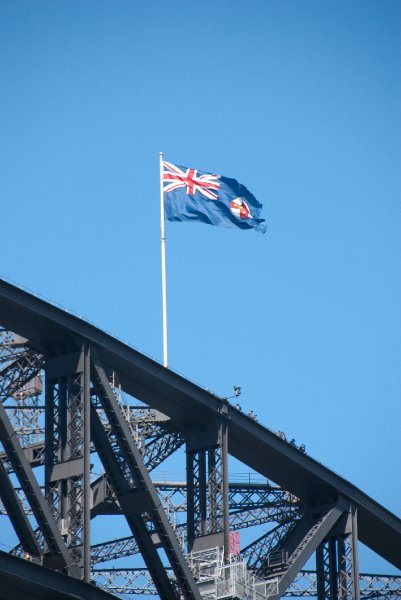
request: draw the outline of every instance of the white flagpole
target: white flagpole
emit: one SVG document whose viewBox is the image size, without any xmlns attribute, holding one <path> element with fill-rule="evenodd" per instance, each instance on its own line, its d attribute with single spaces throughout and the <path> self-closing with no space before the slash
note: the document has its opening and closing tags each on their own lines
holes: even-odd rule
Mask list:
<svg viewBox="0 0 401 600">
<path fill-rule="evenodd" d="M 161 224 L 161 252 L 162 274 L 162 299 L 163 321 L 163 360 L 164 368 L 168 366 L 167 336 L 167 314 L 166 291 L 166 263 L 165 240 L 165 218 L 164 203 L 163 180 L 163 152 L 159 152 L 160 162 L 160 192 Z"/>
</svg>

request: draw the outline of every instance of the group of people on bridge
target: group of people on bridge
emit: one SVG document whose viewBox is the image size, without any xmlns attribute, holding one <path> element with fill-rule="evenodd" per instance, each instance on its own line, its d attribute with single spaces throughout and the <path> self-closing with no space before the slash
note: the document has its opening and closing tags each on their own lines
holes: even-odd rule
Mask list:
<svg viewBox="0 0 401 600">
<path fill-rule="evenodd" d="M 287 438 L 284 432 L 280 431 L 277 431 L 276 435 L 288 443 L 295 447 L 302 452 L 306 452 L 305 446 L 306 445 L 302 444 L 298 446 L 294 438 L 293 438 L 288 442 Z"/>
</svg>

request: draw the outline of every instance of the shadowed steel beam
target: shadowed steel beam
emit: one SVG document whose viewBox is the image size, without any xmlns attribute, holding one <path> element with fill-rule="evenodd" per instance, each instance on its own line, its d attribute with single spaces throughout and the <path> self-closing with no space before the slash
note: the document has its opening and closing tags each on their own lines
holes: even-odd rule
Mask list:
<svg viewBox="0 0 401 600">
<path fill-rule="evenodd" d="M 288 538 L 285 541 L 286 545 L 289 550 L 289 558 L 286 570 L 279 580 L 278 586 L 279 592 L 277 596 L 272 597 L 272 600 L 278 600 L 286 591 L 291 584 L 302 567 L 312 554 L 326 537 L 344 512 L 344 504 L 338 501 L 333 507 L 319 516 L 311 526 L 308 523 L 305 516 L 290 533 Z"/>
<path fill-rule="evenodd" d="M 91 557 L 90 534 L 91 506 L 91 495 L 90 477 L 91 465 L 91 433 L 90 418 L 91 410 L 90 387 L 90 348 L 85 344 L 82 349 L 84 360 L 83 387 L 83 460 L 83 536 L 83 578 L 85 582 L 90 583 Z"/>
<path fill-rule="evenodd" d="M 161 365 L 96 327 L 32 295 L 5 281 L 0 279 L 0 325 L 27 338 L 34 349 L 44 353 L 48 347 L 76 346 L 77 337 L 96 347 L 105 368 L 117 371 L 122 390 L 174 419 L 174 423 L 182 432 L 194 418 L 206 421 L 220 413 L 224 400 Z M 277 483 L 305 502 L 327 502 L 330 498 L 342 496 L 358 508 L 358 531 L 360 540 L 397 567 L 401 567 L 401 520 L 351 483 L 347 481 L 311 457 L 300 452 L 275 434 L 229 405 L 228 409 L 229 429 L 229 452 L 238 459 Z"/>
<path fill-rule="evenodd" d="M 92 380 L 95 392 L 108 419 L 115 444 L 112 446 L 108 435 L 100 425 L 96 410 L 92 407 L 92 417 L 94 424 L 95 444 L 105 467 L 114 462 L 113 471 L 108 473 L 118 499 L 154 579 L 161 598 L 177 600 L 177 592 L 167 576 L 146 523 L 150 517 L 161 544 L 172 567 L 181 592 L 187 600 L 200 600 L 201 596 L 169 522 L 144 464 L 140 452 L 134 443 L 127 423 L 124 418 L 119 405 L 108 382 L 106 375 L 96 355 L 92 356 L 93 372 Z"/>
<path fill-rule="evenodd" d="M 15 600 L 22 598 L 32 600 L 118 600 L 115 596 L 102 589 L 65 575 L 42 567 L 36 564 L 0 551 L 0 578 L 1 584 L 0 597 Z"/>
<path fill-rule="evenodd" d="M 171 583 L 166 574 L 162 563 L 148 532 L 144 521 L 140 515 L 136 515 L 134 511 L 137 498 L 134 497 L 135 489 L 131 487 L 127 480 L 119 462 L 115 456 L 114 452 L 107 435 L 100 421 L 96 408 L 91 404 L 91 419 L 92 435 L 96 448 L 104 467 L 107 471 L 111 485 L 118 500 L 123 504 L 123 499 L 133 493 L 131 500 L 126 507 L 125 516 L 128 524 L 132 532 L 135 537 L 139 548 L 157 589 L 163 598 L 177 600 L 172 588 Z M 131 512 L 129 509 L 129 504 L 131 504 Z"/>
<path fill-rule="evenodd" d="M 45 387 L 46 399 L 45 422 L 45 491 L 47 500 L 60 525 L 68 547 L 81 573 L 89 582 L 90 556 L 89 552 L 90 486 L 90 420 L 89 416 L 90 396 L 89 378 L 91 372 L 87 350 L 84 345 L 79 351 L 48 358 L 45 367 L 46 378 Z"/>
<path fill-rule="evenodd" d="M 134 410 L 127 410 L 132 407 L 122 407 L 125 418 L 127 419 L 135 441 L 144 443 L 140 448 L 148 471 L 153 470 L 184 444 L 184 435 L 177 431 L 171 431 L 171 426 L 168 422 L 168 418 L 160 422 L 151 422 L 150 425 L 146 422 L 137 420 Z M 23 444 L 25 453 L 32 466 L 39 466 L 43 464 L 45 460 L 44 451 L 45 444 L 44 439 L 33 443 Z M 19 437 L 26 435 L 44 436 L 44 426 L 36 422 L 33 427 L 24 427 L 24 432 L 16 426 L 14 428 Z M 45 410 L 45 406 L 26 406 L 22 405 L 4 405 L 8 412 L 12 413 L 35 410 L 38 415 Z M 136 432 L 136 427 L 138 424 L 142 427 L 143 431 Z M 4 458 L 5 454 L 0 451 L 0 458 Z M 91 447 L 91 451 L 95 450 Z"/>
<path fill-rule="evenodd" d="M 55 520 L 37 482 L 32 470 L 19 443 L 18 438 L 12 427 L 3 405 L 0 402 L 0 439 L 6 451 L 10 461 L 22 487 L 51 553 L 56 556 L 60 563 L 59 567 L 68 570 L 71 575 L 79 576 L 75 569 L 71 555 L 66 547 L 59 531 Z"/>
<path fill-rule="evenodd" d="M 41 555 L 42 551 L 35 534 L 25 512 L 6 470 L 3 465 L 1 458 L 0 461 L 0 496 L 6 510 L 16 533 L 25 552 L 37 557 Z"/>
<path fill-rule="evenodd" d="M 251 527 L 265 523 L 278 522 L 279 525 L 248 546 L 240 553 L 246 559 L 252 556 L 251 567 L 256 570 L 262 564 L 263 556 L 269 553 L 269 547 L 274 547 L 278 542 L 288 531 L 300 517 L 299 508 L 284 501 L 282 490 L 274 490 L 274 495 L 258 487 L 254 491 L 252 495 L 255 502 L 255 510 L 251 509 L 249 485 L 245 483 L 244 502 L 241 501 L 242 484 L 228 484 L 233 486 L 233 491 L 230 495 L 230 510 L 232 505 L 235 509 L 230 511 L 230 524 L 231 530 L 236 530 Z M 133 537 L 125 537 L 92 545 L 91 550 L 92 565 L 139 553 L 138 545 Z M 174 503 L 174 498 L 161 496 L 161 500 L 179 539 L 184 543 L 187 538 L 187 522 L 178 522 L 177 513 L 185 513 L 187 506 L 185 497 Z M 185 484 L 170 484 L 153 482 L 160 496 L 162 490 L 178 490 L 180 495 L 185 493 L 187 488 Z M 109 514 L 123 514 L 115 502 L 116 511 L 110 510 Z M 271 500 L 275 497 L 275 502 Z"/>
</svg>

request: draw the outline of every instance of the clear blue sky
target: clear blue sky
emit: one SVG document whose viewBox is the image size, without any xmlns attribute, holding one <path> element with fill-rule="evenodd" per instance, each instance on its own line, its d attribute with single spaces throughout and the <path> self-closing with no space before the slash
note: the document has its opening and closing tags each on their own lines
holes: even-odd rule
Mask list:
<svg viewBox="0 0 401 600">
<path fill-rule="evenodd" d="M 158 155 L 161 150 L 169 161 L 240 179 L 264 205 L 268 234 L 185 223 L 167 223 L 167 265 L 170 363 L 173 368 L 221 395 L 229 395 L 233 384 L 241 385 L 243 409 L 253 409 L 263 423 L 305 444 L 309 452 L 401 516 L 400 454 L 401 262 L 400 87 L 401 3 L 397 0 L 355 0 L 153 1 L 3 0 L 0 6 L 0 109 L 1 275 L 84 316 L 157 359 L 162 359 Z M 381 568 L 382 562 L 368 556 L 366 569 Z"/>
</svg>

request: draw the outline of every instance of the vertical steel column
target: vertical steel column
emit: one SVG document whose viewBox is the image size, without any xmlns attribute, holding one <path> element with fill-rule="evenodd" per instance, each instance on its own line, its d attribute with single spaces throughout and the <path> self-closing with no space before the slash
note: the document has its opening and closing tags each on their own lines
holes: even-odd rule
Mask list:
<svg viewBox="0 0 401 600">
<path fill-rule="evenodd" d="M 338 575 L 340 600 L 360 600 L 358 553 L 357 516 L 355 507 L 350 507 L 347 522 L 345 529 L 344 534 L 337 537 L 338 555 Z"/>
<path fill-rule="evenodd" d="M 61 460 L 62 453 L 62 449 L 65 445 L 60 435 L 57 442 L 57 433 L 60 429 L 64 430 L 59 421 L 59 405 L 63 403 L 63 399 L 66 393 L 66 387 L 62 382 L 57 380 L 50 382 L 46 376 L 45 387 L 45 494 L 51 510 L 60 528 L 61 510 L 61 492 L 59 482 L 53 482 L 51 476 L 54 465 Z"/>
<path fill-rule="evenodd" d="M 206 475 L 206 450 L 200 450 L 198 454 L 199 476 L 199 488 L 198 492 L 199 502 L 199 535 L 207 535 L 207 498 Z"/>
<path fill-rule="evenodd" d="M 326 574 L 325 563 L 324 558 L 325 544 L 323 541 L 316 550 L 316 574 L 317 600 L 327 600 L 328 597 L 326 593 L 326 580 L 325 576 Z"/>
<path fill-rule="evenodd" d="M 317 600 L 360 600 L 360 592 L 358 558 L 357 512 L 355 507 L 351 507 L 344 513 L 344 517 L 332 531 L 330 537 L 323 542 L 316 551 L 317 586 Z"/>
<path fill-rule="evenodd" d="M 187 462 L 187 529 L 188 551 L 192 551 L 194 541 L 196 537 L 207 535 L 207 497 L 206 474 L 206 452 L 204 449 L 197 451 L 187 450 L 186 458 Z"/>
<path fill-rule="evenodd" d="M 91 566 L 90 524 L 91 512 L 91 490 L 90 483 L 91 459 L 90 455 L 91 441 L 91 425 L 90 421 L 91 407 L 90 384 L 90 350 L 88 346 L 84 346 L 83 350 L 84 354 L 83 408 L 84 433 L 83 446 L 84 463 L 83 484 L 83 492 L 84 496 L 83 503 L 83 578 L 85 582 L 90 582 Z"/>
<path fill-rule="evenodd" d="M 148 473 L 141 454 L 134 442 L 131 432 L 105 372 L 94 350 L 92 348 L 92 379 L 94 396 L 91 400 L 92 432 L 95 447 L 107 472 L 107 476 L 148 568 L 161 598 L 165 600 L 176 600 L 180 597 L 190 600 L 201 600 L 201 595 L 164 510 L 158 495 Z M 157 549 L 160 543 L 173 571 L 176 581 L 170 579 Z M 96 410 L 101 406 L 110 426 L 106 429 L 103 425 Z"/>
<path fill-rule="evenodd" d="M 330 538 L 319 545 L 316 551 L 316 563 L 317 585 L 317 600 L 337 600 L 337 574 L 336 551 L 336 542 L 335 538 Z"/>
<path fill-rule="evenodd" d="M 187 489 L 187 530 L 188 552 L 192 551 L 193 544 L 195 537 L 195 528 L 197 524 L 195 514 L 196 494 L 195 490 L 196 486 L 195 476 L 196 478 L 194 453 L 188 450 L 186 451 L 186 467 Z"/>
<path fill-rule="evenodd" d="M 334 600 L 338 598 L 338 589 L 337 566 L 336 545 L 336 541 L 333 537 L 328 540 L 329 572 L 330 590 L 330 598 Z"/>
<path fill-rule="evenodd" d="M 225 561 L 228 562 L 230 554 L 230 538 L 229 531 L 230 533 L 229 510 L 229 494 L 228 471 L 228 426 L 226 421 L 221 423 L 222 456 L 222 501 L 223 523 L 224 547 L 224 553 Z"/>
<path fill-rule="evenodd" d="M 208 468 L 207 473 L 207 479 L 208 489 L 207 494 L 208 516 L 208 533 L 214 533 L 222 530 L 221 513 L 221 488 L 220 484 L 222 479 L 221 466 L 221 446 L 216 446 L 207 450 L 207 464 Z"/>
<path fill-rule="evenodd" d="M 202 550 L 217 546 L 223 547 L 227 560 L 229 555 L 229 501 L 228 478 L 228 432 L 227 423 L 223 420 L 219 420 L 219 422 L 192 428 L 187 433 L 187 511 L 188 533 L 188 550 Z"/>
<path fill-rule="evenodd" d="M 90 396 L 90 373 L 89 350 L 83 346 L 80 351 L 46 360 L 45 457 L 45 490 L 47 498 L 67 546 L 72 552 L 76 565 L 80 568 L 81 576 L 88 582 L 90 577 Z"/>
<path fill-rule="evenodd" d="M 360 600 L 360 582 L 359 563 L 358 540 L 357 510 L 357 507 L 351 506 L 350 510 L 351 524 L 352 530 L 351 534 L 352 552 L 352 563 L 353 591 L 353 597 L 356 600 Z"/>
</svg>

